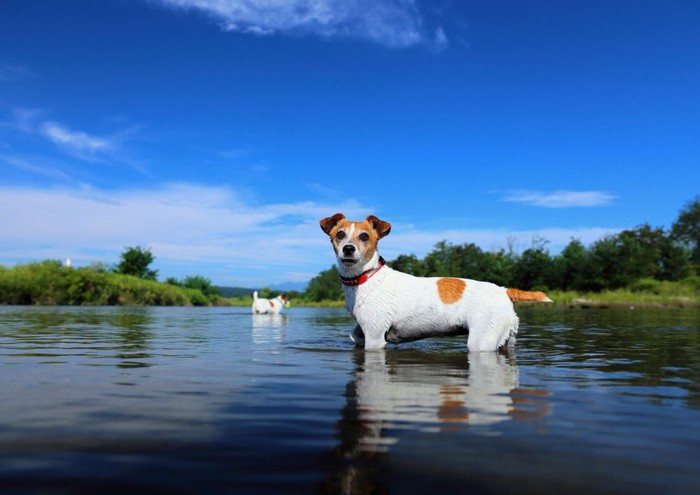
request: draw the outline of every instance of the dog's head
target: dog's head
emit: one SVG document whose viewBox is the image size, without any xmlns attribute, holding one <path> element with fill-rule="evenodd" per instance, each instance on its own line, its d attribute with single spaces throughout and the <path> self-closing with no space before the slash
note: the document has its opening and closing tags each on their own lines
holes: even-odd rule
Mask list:
<svg viewBox="0 0 700 495">
<path fill-rule="evenodd" d="M 379 240 L 390 233 L 391 225 L 372 215 L 368 216 L 364 221 L 358 222 L 348 221 L 341 212 L 320 221 L 321 229 L 329 236 L 337 257 L 341 270 L 349 272 L 363 271 L 366 265 L 378 257 L 377 244 Z"/>
</svg>

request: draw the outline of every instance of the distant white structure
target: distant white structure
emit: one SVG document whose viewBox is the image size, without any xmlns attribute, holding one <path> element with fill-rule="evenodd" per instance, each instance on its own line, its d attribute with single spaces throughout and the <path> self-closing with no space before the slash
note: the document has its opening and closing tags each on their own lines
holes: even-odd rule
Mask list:
<svg viewBox="0 0 700 495">
<path fill-rule="evenodd" d="M 70 258 L 66 258 L 65 262 L 64 263 L 64 267 L 68 267 L 68 268 L 72 267 L 72 262 Z"/>
</svg>

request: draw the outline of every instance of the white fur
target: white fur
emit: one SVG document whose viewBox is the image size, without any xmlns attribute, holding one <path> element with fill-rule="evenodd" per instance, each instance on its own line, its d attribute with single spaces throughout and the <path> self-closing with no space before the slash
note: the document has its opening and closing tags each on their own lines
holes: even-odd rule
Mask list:
<svg viewBox="0 0 700 495">
<path fill-rule="evenodd" d="M 256 290 L 253 294 L 253 303 L 251 307 L 253 314 L 279 314 L 285 306 L 287 301 L 286 296 L 281 295 L 273 299 L 259 298 Z"/>
<path fill-rule="evenodd" d="M 356 344 L 364 344 L 366 349 L 383 348 L 389 339 L 396 342 L 411 341 L 433 336 L 450 335 L 468 332 L 467 344 L 469 351 L 494 351 L 505 344 L 514 345 L 518 327 L 518 318 L 504 288 L 490 283 L 466 279 L 466 288 L 461 299 L 451 305 L 440 301 L 437 286 L 438 278 L 428 278 L 414 277 L 385 266 L 364 284 L 357 286 L 344 286 L 347 308 L 359 325 L 350 337 Z"/>
</svg>

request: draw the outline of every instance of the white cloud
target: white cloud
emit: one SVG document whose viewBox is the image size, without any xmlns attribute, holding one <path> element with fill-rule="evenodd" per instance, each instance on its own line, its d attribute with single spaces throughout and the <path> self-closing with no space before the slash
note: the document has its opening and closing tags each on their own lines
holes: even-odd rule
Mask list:
<svg viewBox="0 0 700 495">
<path fill-rule="evenodd" d="M 66 152 L 88 158 L 99 154 L 114 153 L 118 147 L 118 142 L 134 132 L 133 129 L 121 130 L 117 137 L 109 138 L 92 135 L 80 130 L 72 129 L 61 123 L 43 119 L 44 111 L 35 109 L 15 108 L 12 112 L 13 121 L 3 123 L 4 126 L 28 135 L 37 136 L 48 141 Z"/>
<path fill-rule="evenodd" d="M 549 208 L 588 207 L 609 206 L 616 197 L 610 193 L 602 191 L 581 191 L 559 190 L 554 192 L 524 191 L 515 191 L 511 192 L 503 198 L 504 201 L 520 203 L 528 205 Z"/>
<path fill-rule="evenodd" d="M 269 35 L 277 33 L 311 35 L 327 38 L 352 38 L 366 40 L 392 48 L 400 48 L 418 45 L 425 45 L 444 48 L 448 43 L 444 30 L 439 26 L 432 38 L 425 26 L 425 21 L 419 10 L 417 0 L 158 0 L 163 4 L 173 7 L 199 10 L 213 17 L 227 30 L 263 35 Z"/>
<path fill-rule="evenodd" d="M 116 264 L 124 247 L 138 245 L 152 248 L 161 276 L 205 275 L 218 284 L 257 287 L 311 277 L 335 263 L 330 244 L 319 228 L 318 220 L 341 210 L 350 218 L 359 219 L 376 212 L 373 208 L 353 202 L 302 202 L 255 205 L 244 201 L 230 188 L 177 184 L 171 184 L 154 190 L 99 190 L 86 186 L 70 189 L 44 189 L 0 186 L 0 240 L 0 264 L 8 265 L 34 260 L 71 258 L 77 267 L 97 261 Z M 487 250 L 506 248 L 508 237 L 515 237 L 520 250 L 527 248 L 534 237 L 546 238 L 553 253 L 565 246 L 572 237 L 588 244 L 617 229 L 595 228 L 547 228 L 532 230 L 511 230 L 499 229 L 477 230 L 455 229 L 425 231 L 409 225 L 395 224 L 389 237 L 382 241 L 382 252 L 387 259 L 410 253 L 425 256 L 439 240 L 447 240 L 456 244 L 472 242 Z"/>
<path fill-rule="evenodd" d="M 104 152 L 110 150 L 113 146 L 109 140 L 90 135 L 84 132 L 80 131 L 71 130 L 60 124 L 53 122 L 45 122 L 40 125 L 39 131 L 42 135 L 57 145 L 72 151 L 80 153 L 89 153 Z"/>
<path fill-rule="evenodd" d="M 4 122 L 0 121 L 0 131 L 6 129 L 29 136 L 32 140 L 29 145 L 6 147 L 4 156 L 0 156 L 0 162 L 5 162 L 15 167 L 40 175 L 67 180 L 70 176 L 56 167 L 47 166 L 46 162 L 55 164 L 58 160 L 56 150 L 72 160 L 66 162 L 72 164 L 70 168 L 74 170 L 79 167 L 74 159 L 93 164 L 97 162 L 129 167 L 148 177 L 152 175 L 140 160 L 130 155 L 125 146 L 129 139 L 141 129 L 136 125 L 115 129 L 108 136 L 100 136 L 76 129 L 62 123 L 45 118 L 46 111 L 37 109 L 16 108 L 11 111 L 11 119 Z"/>
</svg>

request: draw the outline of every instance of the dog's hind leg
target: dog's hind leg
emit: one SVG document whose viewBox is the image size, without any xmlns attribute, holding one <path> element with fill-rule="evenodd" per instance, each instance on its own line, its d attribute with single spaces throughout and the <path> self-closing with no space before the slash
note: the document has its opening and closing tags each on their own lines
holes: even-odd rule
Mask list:
<svg viewBox="0 0 700 495">
<path fill-rule="evenodd" d="M 515 345 L 515 336 L 517 332 L 517 317 L 511 310 L 511 314 L 505 313 L 498 313 L 484 314 L 469 324 L 470 330 L 467 343 L 469 352 L 495 351 L 504 346 L 512 339 L 512 345 Z"/>
</svg>

